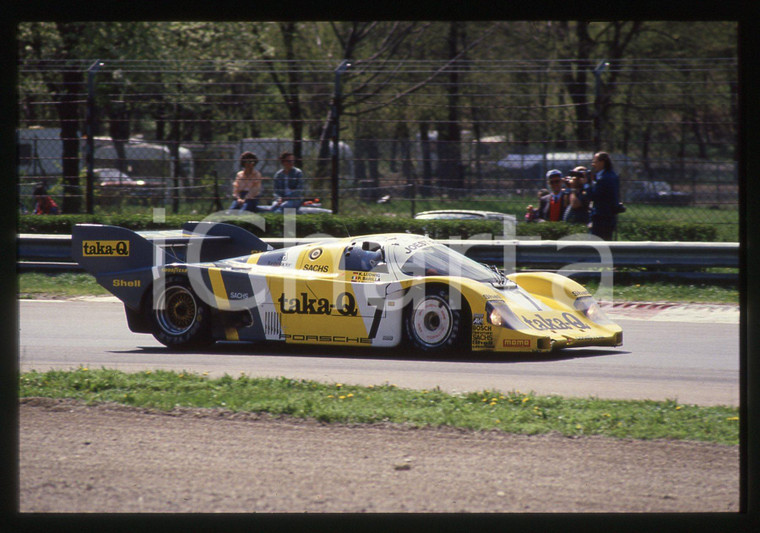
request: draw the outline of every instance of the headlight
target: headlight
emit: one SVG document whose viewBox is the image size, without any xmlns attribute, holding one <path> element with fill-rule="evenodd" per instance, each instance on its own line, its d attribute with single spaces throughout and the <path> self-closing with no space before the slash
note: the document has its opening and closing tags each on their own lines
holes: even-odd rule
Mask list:
<svg viewBox="0 0 760 533">
<path fill-rule="evenodd" d="M 601 325 L 612 324 L 614 323 L 603 311 L 595 300 L 590 296 L 577 298 L 574 305 L 576 309 L 581 311 L 591 320 L 596 323 Z"/>
<path fill-rule="evenodd" d="M 489 323 L 497 327 L 504 327 L 512 329 L 521 329 L 525 326 L 516 316 L 505 302 L 497 301 L 486 301 L 486 318 Z"/>
<path fill-rule="evenodd" d="M 501 315 L 497 309 L 492 309 L 489 315 L 488 316 L 488 321 L 492 324 L 498 327 L 502 326 L 503 322 Z"/>
</svg>

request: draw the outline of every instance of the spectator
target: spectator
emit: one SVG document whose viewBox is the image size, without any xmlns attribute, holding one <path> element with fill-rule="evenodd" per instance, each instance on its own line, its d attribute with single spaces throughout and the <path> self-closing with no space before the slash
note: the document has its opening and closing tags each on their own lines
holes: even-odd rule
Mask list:
<svg viewBox="0 0 760 533">
<path fill-rule="evenodd" d="M 570 223 L 588 224 L 589 220 L 589 206 L 590 202 L 589 187 L 587 177 L 588 171 L 586 167 L 578 166 L 570 172 L 567 179 L 569 194 L 569 204 L 564 213 L 563 220 Z"/>
<path fill-rule="evenodd" d="M 240 164 L 243 169 L 237 173 L 236 177 L 233 183 L 233 195 L 234 199 L 229 210 L 239 209 L 243 211 L 257 212 L 258 208 L 258 201 L 261 191 L 263 178 L 258 170 L 254 168 L 258 161 L 257 156 L 251 152 L 247 151 L 240 156 Z"/>
<path fill-rule="evenodd" d="M 531 204 L 527 206 L 527 210 L 525 216 L 526 222 L 538 222 L 542 221 L 539 216 L 539 210 Z M 540 203 L 541 198 L 549 194 L 549 190 L 542 187 L 537 194 L 537 197 Z"/>
<path fill-rule="evenodd" d="M 559 170 L 553 169 L 546 173 L 547 181 L 550 189 L 549 193 L 541 197 L 538 212 L 539 219 L 543 221 L 550 221 L 554 222 L 563 220 L 563 216 L 569 204 L 569 195 L 567 190 L 563 186 L 563 178 L 562 174 Z"/>
<path fill-rule="evenodd" d="M 297 209 L 301 204 L 303 200 L 304 188 L 304 178 L 302 170 L 294 166 L 295 164 L 295 157 L 293 153 L 285 151 L 280 156 L 280 160 L 282 167 L 274 176 L 274 190 L 276 197 L 275 208 L 272 210 L 280 212 L 287 208 Z"/>
<path fill-rule="evenodd" d="M 589 195 L 592 205 L 590 213 L 591 221 L 590 233 L 606 240 L 612 240 L 617 221 L 617 213 L 620 212 L 621 204 L 619 198 L 619 176 L 614 172 L 611 159 L 607 152 L 599 152 L 594 155 L 591 165 L 595 174 L 594 179 L 589 189 Z"/>
<path fill-rule="evenodd" d="M 47 214 L 56 215 L 59 213 L 59 209 L 57 205 L 48 194 L 44 184 L 39 184 L 34 188 L 33 195 L 35 203 L 33 214 Z"/>
</svg>

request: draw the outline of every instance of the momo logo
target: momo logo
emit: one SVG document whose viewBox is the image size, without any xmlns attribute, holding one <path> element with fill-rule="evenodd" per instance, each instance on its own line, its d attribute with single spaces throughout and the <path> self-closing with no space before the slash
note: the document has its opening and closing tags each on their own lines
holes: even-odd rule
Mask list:
<svg viewBox="0 0 760 533">
<path fill-rule="evenodd" d="M 358 312 L 354 296 L 348 292 L 344 292 L 338 295 L 334 303 L 332 303 L 326 298 L 309 298 L 307 293 L 300 293 L 300 298 L 286 298 L 285 295 L 281 295 L 278 300 L 281 314 L 301 314 L 324 315 L 332 314 L 333 310 L 343 316 L 356 316 Z"/>
<path fill-rule="evenodd" d="M 88 240 L 82 242 L 82 255 L 86 257 L 124 257 L 129 256 L 130 252 L 129 241 L 127 240 L 86 241 Z"/>
<path fill-rule="evenodd" d="M 521 347 L 530 348 L 530 340 L 526 339 L 503 339 L 503 347 Z"/>
<path fill-rule="evenodd" d="M 317 259 L 322 255 L 323 251 L 321 248 L 316 248 L 308 254 L 308 258 L 313 261 Z"/>
<path fill-rule="evenodd" d="M 538 314 L 534 314 L 534 318 L 530 319 L 525 316 L 521 316 L 523 322 L 532 328 L 540 331 L 547 330 L 559 330 L 578 329 L 583 330 L 591 328 L 570 313 L 566 312 L 562 314 L 562 318 L 558 318 L 554 317 L 546 318 Z"/>
</svg>

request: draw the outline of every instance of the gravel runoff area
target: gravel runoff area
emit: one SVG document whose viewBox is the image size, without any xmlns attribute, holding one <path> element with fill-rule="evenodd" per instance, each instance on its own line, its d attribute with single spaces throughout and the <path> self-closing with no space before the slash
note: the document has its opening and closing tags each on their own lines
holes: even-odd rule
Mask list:
<svg viewBox="0 0 760 533">
<path fill-rule="evenodd" d="M 482 513 L 607 512 L 737 512 L 739 508 L 739 447 L 684 441 L 645 441 L 596 437 L 569 438 L 555 434 L 528 436 L 495 431 L 477 432 L 446 428 L 414 428 L 403 425 L 345 425 L 207 409 L 176 409 L 169 413 L 109 404 L 90 406 L 71 400 L 24 398 L 19 403 L 19 500 L 21 513 L 92 513 L 259 512 L 263 513 L 462 512 Z"/>
</svg>

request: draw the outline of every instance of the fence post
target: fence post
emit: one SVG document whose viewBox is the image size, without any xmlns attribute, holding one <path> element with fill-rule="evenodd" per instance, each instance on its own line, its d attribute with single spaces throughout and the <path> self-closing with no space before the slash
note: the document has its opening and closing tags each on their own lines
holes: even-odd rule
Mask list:
<svg viewBox="0 0 760 533">
<path fill-rule="evenodd" d="M 416 211 L 416 195 L 417 189 L 416 184 L 416 180 L 411 183 L 411 216 L 413 219 Z"/>
<path fill-rule="evenodd" d="M 95 74 L 104 63 L 97 59 L 88 69 L 88 76 L 87 115 L 86 125 L 87 131 L 87 151 L 86 158 L 87 164 L 86 187 L 86 212 L 91 215 L 94 211 L 94 189 L 93 185 L 94 177 L 94 153 L 95 109 L 94 84 Z"/>
<path fill-rule="evenodd" d="M 332 210 L 334 214 L 338 214 L 339 210 L 339 158 L 340 154 L 339 139 L 340 114 L 341 110 L 341 76 L 351 65 L 350 60 L 343 60 L 335 71 L 335 79 L 334 96 L 332 101 L 331 120 L 332 131 L 331 170 L 332 198 Z"/>
</svg>

